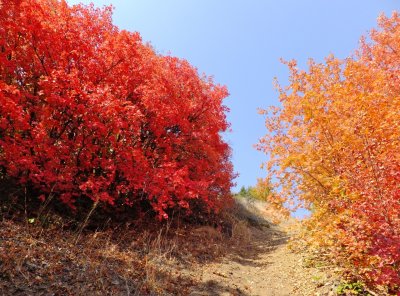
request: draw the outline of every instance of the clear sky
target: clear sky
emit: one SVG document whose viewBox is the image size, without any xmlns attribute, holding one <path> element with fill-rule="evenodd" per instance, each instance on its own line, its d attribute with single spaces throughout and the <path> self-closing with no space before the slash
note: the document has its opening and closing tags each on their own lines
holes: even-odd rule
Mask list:
<svg viewBox="0 0 400 296">
<path fill-rule="evenodd" d="M 298 60 L 300 66 L 304 69 L 309 57 L 319 61 L 331 53 L 340 58 L 348 57 L 357 47 L 360 37 L 376 26 L 376 20 L 380 13 L 390 15 L 392 11 L 400 9 L 400 2 L 393 0 L 290 0 L 157 0 L 96 0 L 92 1 L 68 0 L 70 4 L 94 2 L 96 6 L 112 4 L 115 8 L 113 22 L 121 28 L 140 32 L 144 41 L 149 42 L 161 54 L 170 54 L 186 59 L 202 73 L 213 76 L 215 81 L 228 87 L 230 95 L 226 102 L 231 111 L 227 116 L 233 131 L 225 136 L 233 151 L 233 163 L 239 176 L 236 180 L 238 188 L 255 184 L 257 178 L 266 175 L 259 167 L 266 160 L 266 156 L 252 148 L 266 132 L 263 117 L 257 114 L 257 108 L 278 104 L 277 93 L 273 87 L 273 78 L 277 77 L 281 84 L 286 84 L 288 73 L 286 67 L 280 63 L 280 58 Z"/>
</svg>

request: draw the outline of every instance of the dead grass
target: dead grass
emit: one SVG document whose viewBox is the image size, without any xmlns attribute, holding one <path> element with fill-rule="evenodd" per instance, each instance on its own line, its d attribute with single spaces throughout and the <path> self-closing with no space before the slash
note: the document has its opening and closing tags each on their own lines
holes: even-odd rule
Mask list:
<svg viewBox="0 0 400 296">
<path fill-rule="evenodd" d="M 95 295 L 188 295 L 190 288 L 198 284 L 197 279 L 181 271 L 190 269 L 194 266 L 217 261 L 230 252 L 235 252 L 241 248 L 246 248 L 251 240 L 251 233 L 249 229 L 249 213 L 242 206 L 236 206 L 218 216 L 219 223 L 211 225 L 190 224 L 173 221 L 167 224 L 141 222 L 112 225 L 106 222 L 102 227 L 83 229 L 67 219 L 43 210 L 33 219 L 28 219 L 30 215 L 20 216 L 4 217 L 0 221 L 0 290 L 6 295 L 50 295 Z"/>
<path fill-rule="evenodd" d="M 163 229 L 154 235 L 147 231 L 140 233 L 126 229 L 122 240 L 120 233 L 110 230 L 82 234 L 81 238 L 75 245 L 76 232 L 63 231 L 59 232 L 44 230 L 41 226 L 31 225 L 27 227 L 11 221 L 1 221 L 0 226 L 0 291 L 6 291 L 6 295 L 48 295 L 49 291 L 55 295 L 116 295 L 185 295 L 185 283 L 189 286 L 190 282 L 181 281 L 168 267 L 175 263 L 172 255 L 175 248 L 175 241 L 168 239 Z M 179 289 L 177 284 L 179 279 Z"/>
</svg>

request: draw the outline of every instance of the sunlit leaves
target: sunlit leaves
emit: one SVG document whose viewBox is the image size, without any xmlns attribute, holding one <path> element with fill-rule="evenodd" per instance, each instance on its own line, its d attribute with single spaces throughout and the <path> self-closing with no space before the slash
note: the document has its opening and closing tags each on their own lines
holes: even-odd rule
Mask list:
<svg viewBox="0 0 400 296">
<path fill-rule="evenodd" d="M 307 224 L 313 242 L 328 249 L 339 263 L 361 276 L 367 281 L 386 285 L 395 290 L 400 284 L 400 154 L 398 149 L 400 142 L 400 90 L 399 86 L 400 60 L 398 53 L 400 46 L 400 17 L 395 13 L 392 18 L 380 17 L 380 30 L 371 32 L 371 42 L 363 41 L 356 56 L 342 61 L 330 56 L 322 64 L 310 60 L 308 71 L 300 71 L 294 61 L 287 62 L 291 74 L 289 87 L 278 87 L 282 108 L 261 112 L 267 114 L 266 125 L 269 132 L 258 145 L 269 157 L 266 167 L 270 172 L 269 180 L 276 181 L 275 192 L 279 192 L 279 203 L 285 204 L 299 200 L 311 209 L 312 215 Z"/>
<path fill-rule="evenodd" d="M 24 0 L 3 0 L 0 12 L 0 166 L 7 176 L 35 189 L 45 196 L 52 194 L 73 208 L 78 199 L 89 199 L 113 206 L 133 206 L 145 199 L 160 216 L 166 218 L 168 209 L 179 207 L 189 209 L 198 202 L 205 208 L 217 210 L 229 199 L 232 174 L 229 148 L 219 135 L 229 127 L 224 116 L 226 109 L 222 101 L 228 95 L 225 87 L 214 84 L 212 80 L 198 75 L 197 70 L 185 61 L 174 57 L 157 55 L 151 47 L 143 44 L 139 34 L 120 30 L 111 23 L 112 9 L 107 7 L 101 9 L 80 5 L 69 7 L 65 1 L 49 0 L 38 1 Z"/>
</svg>

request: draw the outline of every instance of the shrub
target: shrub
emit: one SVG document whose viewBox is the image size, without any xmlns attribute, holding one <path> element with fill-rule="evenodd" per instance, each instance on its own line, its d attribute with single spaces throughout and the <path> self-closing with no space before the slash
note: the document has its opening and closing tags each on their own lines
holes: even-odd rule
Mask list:
<svg viewBox="0 0 400 296">
<path fill-rule="evenodd" d="M 330 56 L 323 64 L 310 61 L 308 72 L 297 69 L 296 62 L 288 62 L 291 74 L 289 87 L 279 88 L 282 108 L 273 108 L 268 114 L 266 125 L 270 132 L 261 142 L 259 147 L 270 156 L 266 166 L 271 171 L 269 178 L 275 182 L 276 198 L 282 204 L 299 201 L 312 209 L 312 215 L 307 224 L 307 235 L 312 237 L 314 243 L 329 250 L 333 259 L 369 283 L 385 285 L 394 291 L 400 288 L 400 156 L 399 152 L 400 138 L 400 90 L 399 86 L 400 62 L 398 53 L 400 46 L 400 17 L 395 13 L 392 18 L 380 17 L 379 24 L 382 29 L 371 31 L 371 42 L 363 40 L 357 55 L 342 61 Z"/>
<path fill-rule="evenodd" d="M 139 34 L 117 29 L 111 22 L 112 11 L 110 7 L 100 9 L 81 5 L 69 6 L 65 1 L 49 0 L 2 0 L 0 5 L 0 167 L 2 174 L 23 186 L 33 188 L 42 201 L 52 195 L 73 208 L 77 206 L 77 201 L 87 200 L 113 207 L 132 207 L 145 200 L 161 218 L 168 218 L 166 210 L 179 207 L 190 211 L 191 206 L 199 203 L 208 210 L 218 210 L 230 197 L 232 166 L 230 162 L 230 149 L 220 136 L 228 127 L 225 116 L 227 109 L 222 102 L 228 93 L 225 87 L 217 85 L 208 77 L 199 77 L 197 70 L 186 61 L 174 57 L 158 55 L 150 46 L 142 43 Z"/>
</svg>

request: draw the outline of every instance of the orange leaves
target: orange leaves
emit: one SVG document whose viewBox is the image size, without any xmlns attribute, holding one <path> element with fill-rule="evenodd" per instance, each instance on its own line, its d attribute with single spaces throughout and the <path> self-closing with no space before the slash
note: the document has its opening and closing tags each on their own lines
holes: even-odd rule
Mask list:
<svg viewBox="0 0 400 296">
<path fill-rule="evenodd" d="M 286 203 L 293 198 L 310 205 L 313 214 L 308 224 L 315 242 L 329 249 L 347 267 L 356 263 L 359 268 L 352 271 L 366 277 L 369 281 L 386 285 L 393 289 L 400 286 L 399 254 L 400 250 L 400 222 L 399 185 L 400 157 L 398 150 L 400 138 L 400 91 L 397 77 L 400 77 L 400 60 L 396 53 L 400 46 L 400 19 L 396 13 L 392 18 L 380 17 L 381 30 L 371 33 L 373 44 L 362 43 L 358 57 L 341 61 L 330 56 L 321 65 L 311 61 L 307 72 L 297 70 L 295 61 L 287 63 L 291 72 L 290 85 L 285 88 L 279 88 L 282 108 L 268 115 L 265 126 L 271 133 L 261 140 L 259 146 L 268 156 L 267 166 L 270 170 L 269 180 L 277 180 L 275 185 L 282 202 Z"/>
</svg>

